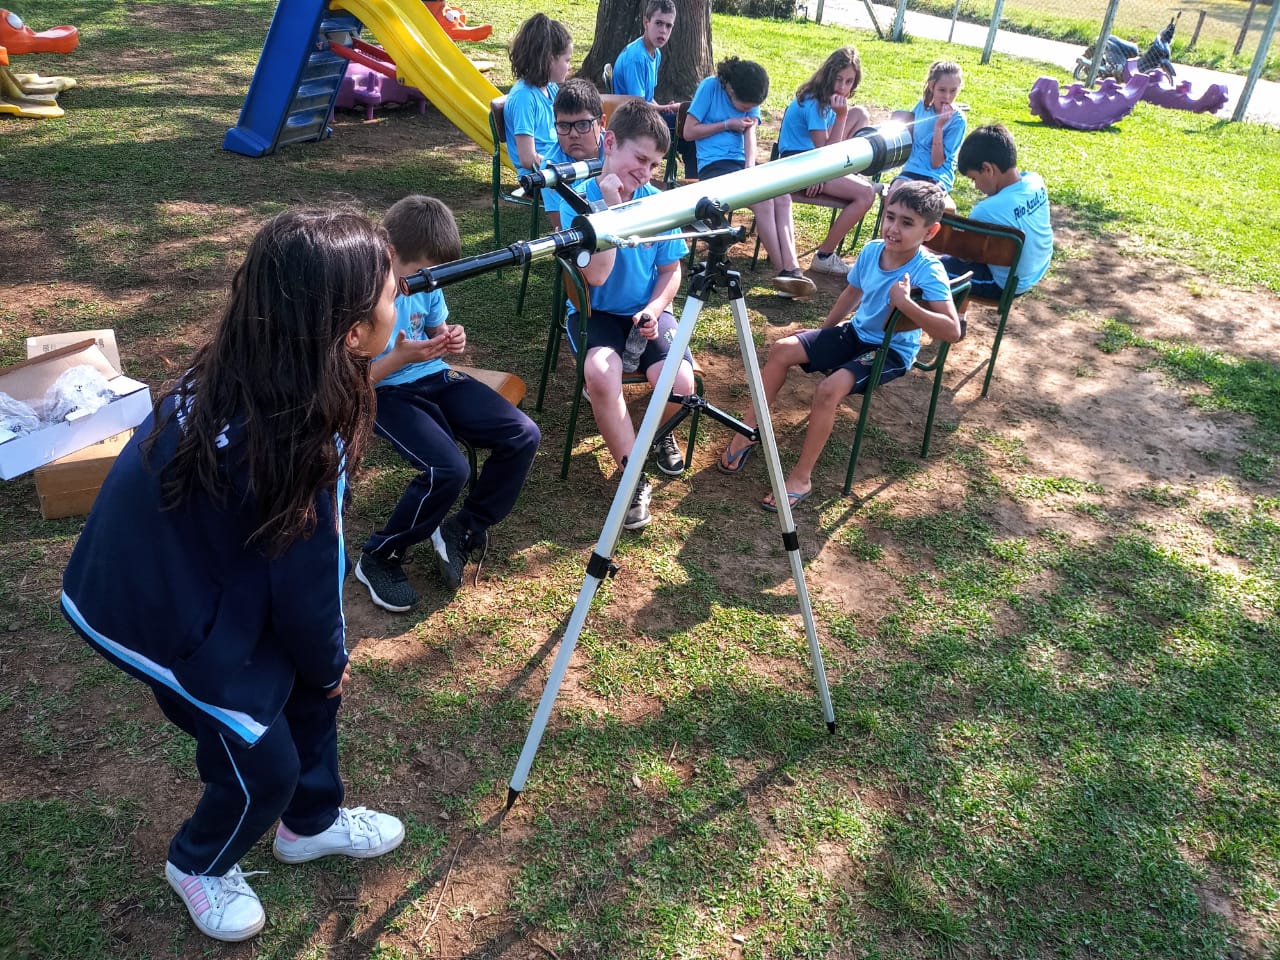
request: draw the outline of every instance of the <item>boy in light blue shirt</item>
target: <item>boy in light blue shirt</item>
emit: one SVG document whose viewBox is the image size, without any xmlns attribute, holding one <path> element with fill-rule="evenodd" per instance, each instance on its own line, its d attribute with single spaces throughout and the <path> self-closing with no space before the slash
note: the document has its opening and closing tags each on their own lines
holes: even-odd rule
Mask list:
<svg viewBox="0 0 1280 960">
<path fill-rule="evenodd" d="M 656 91 L 663 55 L 662 49 L 668 42 L 674 30 L 677 10 L 674 0 L 649 0 L 645 8 L 642 35 L 625 47 L 615 59 L 612 68 L 612 92 L 617 95 L 637 96 L 656 105 L 674 138 L 677 134 L 675 125 L 679 104 L 675 101 L 660 104 L 656 102 Z M 691 177 L 697 172 L 696 148 L 691 142 L 678 140 L 686 175 Z"/>
<path fill-rule="evenodd" d="M 965 139 L 959 151 L 957 165 L 961 173 L 970 179 L 985 198 L 974 205 L 969 215 L 971 219 L 1013 227 L 1023 232 L 1025 239 L 1018 265 L 1018 282 L 1015 295 L 1023 294 L 1043 278 L 1049 267 L 1053 251 L 1053 235 L 1047 190 L 1042 178 L 1036 173 L 1018 171 L 1016 146 L 1009 131 L 1001 123 L 977 128 Z M 1009 278 L 1010 268 L 970 261 L 947 255 L 941 259 L 951 277 L 972 271 L 971 294 L 985 299 L 1000 301 Z"/>
<path fill-rule="evenodd" d="M 559 90 L 555 99 L 555 126 L 557 144 L 545 158 L 545 165 L 583 161 L 599 158 L 603 151 L 603 136 L 604 112 L 600 95 L 594 84 L 581 77 L 568 80 Z M 574 215 L 554 188 L 543 188 L 542 203 L 553 231 L 572 221 Z M 571 185 L 580 196 L 586 188 L 587 180 L 581 180 Z"/>
<path fill-rule="evenodd" d="M 919 351 L 922 330 L 937 340 L 956 342 L 962 335 L 946 272 L 938 258 L 921 245 L 936 233 L 945 207 L 945 195 L 937 184 L 914 180 L 899 185 L 886 201 L 880 239 L 866 243 L 848 274 L 847 283 L 819 330 L 807 330 L 774 343 L 761 374 L 767 404 L 773 404 L 793 367 L 826 375 L 815 387 L 801 455 L 784 482 L 792 507 L 807 499 L 812 493 L 812 472 L 832 430 L 838 406 L 845 396 L 865 391 L 877 351 L 883 343 L 887 319 L 894 308 L 902 312 L 912 329 L 895 331 L 879 382 L 884 383 L 904 375 Z M 737 434 L 717 464 L 722 473 L 740 474 L 754 445 Z M 764 510 L 777 511 L 771 494 L 760 504 Z M 922 302 L 912 300 L 912 287 L 921 288 Z M 742 418 L 749 426 L 756 426 L 753 411 Z"/>
<path fill-rule="evenodd" d="M 634 452 L 635 431 L 622 394 L 623 356 L 628 336 L 635 328 L 648 340 L 635 369 L 644 373 L 650 385 L 656 383 L 668 353 L 677 323 L 670 309 L 681 283 L 681 262 L 688 249 L 683 240 L 677 238 L 653 244 L 596 252 L 582 271 L 592 291 L 586 343 L 575 343 L 576 323 L 567 324 L 574 353 L 585 349 L 585 385 L 598 427 L 614 461 L 622 466 Z M 656 107 L 639 99 L 624 103 L 615 110 L 605 135 L 605 153 L 602 174 L 587 184 L 586 200 L 602 200 L 610 206 L 657 193 L 650 180 L 654 167 L 661 162 L 669 145 L 668 131 Z M 652 452 L 658 470 L 674 477 L 686 467 L 676 439 L 670 434 L 654 445 Z M 651 485 L 645 477 L 637 488 L 624 520 L 625 529 L 638 530 L 650 522 Z M 676 394 L 691 395 L 695 389 L 691 355 L 687 350 L 681 358 L 673 389 Z M 665 416 L 672 416 L 679 407 L 669 403 Z"/>
</svg>

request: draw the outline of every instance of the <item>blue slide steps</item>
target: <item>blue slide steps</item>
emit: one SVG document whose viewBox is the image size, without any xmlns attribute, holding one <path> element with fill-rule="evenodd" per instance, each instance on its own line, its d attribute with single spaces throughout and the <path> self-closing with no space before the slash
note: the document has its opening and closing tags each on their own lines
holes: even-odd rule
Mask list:
<svg viewBox="0 0 1280 960">
<path fill-rule="evenodd" d="M 324 139 L 332 132 L 327 123 L 349 61 L 331 52 L 329 42 L 349 43 L 349 38 L 358 36 L 363 24 L 349 13 L 329 13 L 327 0 L 279 0 L 236 127 L 229 128 L 223 142 L 224 149 L 257 158 L 291 143 Z"/>
</svg>

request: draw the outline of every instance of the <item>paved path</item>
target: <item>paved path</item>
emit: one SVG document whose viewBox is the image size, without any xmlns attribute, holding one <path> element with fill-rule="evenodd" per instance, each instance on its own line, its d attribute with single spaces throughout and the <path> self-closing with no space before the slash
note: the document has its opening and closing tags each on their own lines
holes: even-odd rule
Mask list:
<svg viewBox="0 0 1280 960">
<path fill-rule="evenodd" d="M 1058 78 L 1064 87 L 1071 82 L 1071 72 L 1083 50 L 1082 46 L 999 30 L 994 47 L 994 51 L 1052 64 L 1065 72 Z M 1225 83 L 1229 93 L 1228 103 L 1213 116 L 1230 120 L 1245 83 L 1245 77 L 1176 63 L 1177 80 L 1190 80 L 1192 96 L 1197 97 L 1212 83 Z M 1256 84 L 1245 114 L 1246 120 L 1280 127 L 1280 83 L 1260 79 Z M 875 30 L 861 0 L 824 0 L 823 22 Z M 909 35 L 945 41 L 952 27 L 949 19 L 909 11 L 905 15 L 905 30 Z M 981 49 L 986 44 L 987 26 L 956 21 L 952 42 Z M 896 8 L 875 4 L 875 17 L 887 35 L 892 26 Z M 816 0 L 809 0 L 810 11 L 816 9 Z"/>
</svg>

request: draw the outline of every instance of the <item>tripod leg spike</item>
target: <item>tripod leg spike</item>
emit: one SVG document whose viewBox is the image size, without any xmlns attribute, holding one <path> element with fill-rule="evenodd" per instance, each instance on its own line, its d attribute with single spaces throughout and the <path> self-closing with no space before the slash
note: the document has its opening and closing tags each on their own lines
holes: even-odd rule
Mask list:
<svg viewBox="0 0 1280 960">
<path fill-rule="evenodd" d="M 510 811 L 517 799 L 519 798 L 521 791 L 509 787 L 507 793 L 505 805 L 505 810 Z"/>
</svg>

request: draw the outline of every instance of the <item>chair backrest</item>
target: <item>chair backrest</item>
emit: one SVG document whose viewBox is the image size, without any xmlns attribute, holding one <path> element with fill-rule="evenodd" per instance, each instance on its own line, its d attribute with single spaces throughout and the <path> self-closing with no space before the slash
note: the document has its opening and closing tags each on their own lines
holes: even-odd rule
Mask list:
<svg viewBox="0 0 1280 960">
<path fill-rule="evenodd" d="M 928 248 L 939 254 L 949 254 L 964 260 L 1015 269 L 1026 237 L 1022 231 L 1012 227 L 980 221 L 947 213 L 942 219 L 938 233 L 925 244 Z"/>
<path fill-rule="evenodd" d="M 505 122 L 504 117 L 505 105 L 507 98 L 505 94 L 490 101 L 489 110 L 490 127 L 494 140 L 494 153 L 497 154 L 505 142 Z"/>
<path fill-rule="evenodd" d="M 606 128 L 614 112 L 621 104 L 629 100 L 643 99 L 635 96 L 607 93 L 601 95 Z"/>
<path fill-rule="evenodd" d="M 675 128 L 675 133 L 677 138 L 684 139 L 684 129 L 687 116 L 691 101 L 681 101 L 678 107 Z"/>
<path fill-rule="evenodd" d="M 564 279 L 564 286 L 567 297 L 574 310 L 578 312 L 584 318 L 589 315 L 591 310 L 589 285 L 579 267 L 573 262 L 561 257 L 557 257 Z"/>
<path fill-rule="evenodd" d="M 963 314 L 970 295 L 972 272 L 968 272 L 953 278 L 949 278 L 949 287 L 952 300 L 958 314 Z M 886 323 L 886 340 L 895 333 L 909 331 L 917 328 L 918 324 L 914 323 L 896 308 L 893 308 Z M 920 287 L 912 287 L 911 294 L 912 299 L 918 302 L 922 301 L 923 293 Z"/>
</svg>

